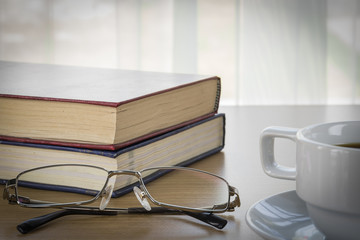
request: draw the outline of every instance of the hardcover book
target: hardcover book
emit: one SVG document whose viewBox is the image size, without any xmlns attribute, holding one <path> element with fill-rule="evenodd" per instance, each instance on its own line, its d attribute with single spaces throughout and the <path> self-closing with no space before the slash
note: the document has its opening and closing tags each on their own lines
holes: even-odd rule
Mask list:
<svg viewBox="0 0 360 240">
<path fill-rule="evenodd" d="M 221 89 L 220 80 L 217 76 L 205 76 L 184 74 L 148 72 L 126 70 L 93 68 L 38 64 L 8 62 L 0 61 L 0 139 L 11 141 L 107 150 L 115 150 L 167 132 L 211 116 L 217 113 Z"/>
<path fill-rule="evenodd" d="M 87 149 L 50 145 L 46 145 L 18 142 L 0 141 L 0 182 L 4 184 L 8 180 L 16 177 L 18 173 L 32 168 L 49 165 L 74 163 L 72 164 L 84 164 L 98 166 L 110 170 L 139 170 L 150 167 L 163 166 L 186 166 L 192 163 L 222 150 L 224 146 L 225 132 L 225 114 L 217 114 L 211 117 L 136 144 L 114 151 Z M 122 181 L 116 181 L 114 185 L 114 196 L 122 195 L 124 187 Z M 58 176 L 64 178 L 64 185 L 66 185 L 67 176 Z M 76 182 L 72 177 L 72 182 Z"/>
</svg>

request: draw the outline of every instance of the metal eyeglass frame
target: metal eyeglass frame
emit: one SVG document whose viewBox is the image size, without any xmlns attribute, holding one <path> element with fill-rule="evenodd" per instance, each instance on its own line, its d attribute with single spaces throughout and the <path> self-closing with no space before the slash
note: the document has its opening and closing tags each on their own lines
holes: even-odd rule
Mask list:
<svg viewBox="0 0 360 240">
<path fill-rule="evenodd" d="M 41 225 L 59 217 L 72 214 L 112 215 L 116 215 L 120 213 L 183 213 L 196 218 L 217 228 L 222 229 L 226 225 L 227 221 L 213 214 L 214 213 L 222 213 L 228 211 L 234 211 L 236 207 L 241 207 L 240 198 L 237 189 L 229 184 L 225 179 L 215 174 L 192 168 L 172 166 L 173 167 L 156 167 L 146 168 L 139 171 L 127 170 L 123 170 L 109 171 L 101 167 L 81 164 L 60 164 L 56 165 L 51 165 L 30 169 L 22 172 L 14 179 L 8 180 L 4 191 L 3 198 L 8 200 L 10 204 L 17 204 L 23 207 L 38 208 L 60 208 L 64 210 L 53 213 L 26 221 L 18 226 L 18 230 L 22 233 L 26 233 Z M 107 172 L 107 178 L 102 189 L 92 199 L 84 201 L 65 203 L 46 203 L 37 201 L 33 201 L 27 197 L 18 195 L 18 180 L 20 176 L 29 172 L 41 169 L 55 167 L 61 167 L 63 166 L 73 166 L 88 167 L 98 169 Z M 157 170 L 155 169 L 168 170 L 177 170 L 175 169 L 192 171 L 207 174 L 220 179 L 225 182 L 228 187 L 229 192 L 228 201 L 222 204 L 213 206 L 209 208 L 193 208 L 163 203 L 154 199 L 148 191 L 145 185 L 141 172 L 148 170 Z M 138 178 L 140 189 L 135 186 L 133 190 L 137 198 L 144 208 L 105 208 L 111 197 L 112 190 L 107 189 L 109 179 L 116 175 L 130 175 Z M 99 208 L 84 205 L 92 203 L 101 197 L 103 198 Z M 159 207 L 151 208 L 146 199 L 149 199 L 151 202 Z M 231 201 L 231 197 L 235 198 Z"/>
</svg>

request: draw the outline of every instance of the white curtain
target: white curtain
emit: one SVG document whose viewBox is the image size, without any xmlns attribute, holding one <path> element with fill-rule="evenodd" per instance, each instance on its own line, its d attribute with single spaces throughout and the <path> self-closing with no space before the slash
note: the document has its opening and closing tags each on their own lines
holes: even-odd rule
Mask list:
<svg viewBox="0 0 360 240">
<path fill-rule="evenodd" d="M 296 104 L 360 104 L 360 94 L 360 0 L 187 0 L 0 0 L 0 60 L 131 69 L 154 71 L 193 73 L 221 76 L 222 80 L 222 93 L 221 104 L 256 105 Z"/>
</svg>

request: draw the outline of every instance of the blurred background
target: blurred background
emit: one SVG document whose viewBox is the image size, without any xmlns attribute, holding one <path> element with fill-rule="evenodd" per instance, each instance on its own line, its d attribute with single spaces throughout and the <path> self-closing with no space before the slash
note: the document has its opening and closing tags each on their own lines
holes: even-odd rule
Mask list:
<svg viewBox="0 0 360 240">
<path fill-rule="evenodd" d="M 154 71 L 216 75 L 222 78 L 222 105 L 306 105 L 329 104 L 360 104 L 360 0 L 108 0 L 0 0 L 0 60 L 26 62 Z"/>
</svg>

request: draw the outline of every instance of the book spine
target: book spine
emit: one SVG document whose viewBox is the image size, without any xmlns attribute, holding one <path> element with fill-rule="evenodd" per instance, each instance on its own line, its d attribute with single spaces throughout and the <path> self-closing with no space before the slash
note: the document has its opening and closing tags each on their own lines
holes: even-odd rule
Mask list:
<svg viewBox="0 0 360 240">
<path fill-rule="evenodd" d="M 220 101 L 221 93 L 221 80 L 222 79 L 218 78 L 217 85 L 217 89 L 215 101 L 214 108 L 214 113 L 217 113 L 218 111 Z"/>
</svg>

